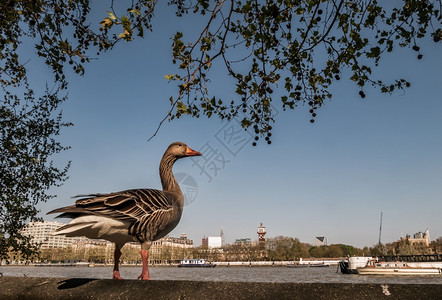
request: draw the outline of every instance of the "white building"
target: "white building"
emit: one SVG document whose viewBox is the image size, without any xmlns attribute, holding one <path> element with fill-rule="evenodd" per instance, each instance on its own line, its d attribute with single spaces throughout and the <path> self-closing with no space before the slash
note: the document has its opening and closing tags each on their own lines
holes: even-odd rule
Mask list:
<svg viewBox="0 0 442 300">
<path fill-rule="evenodd" d="M 54 236 L 50 234 L 57 229 L 67 224 L 56 222 L 52 222 L 44 221 L 42 222 L 30 222 L 23 230 L 23 235 L 31 237 L 31 242 L 35 244 L 41 244 L 40 249 L 59 248 L 65 248 L 75 242 L 86 238 L 82 237 L 66 237 L 61 235 Z"/>
<path fill-rule="evenodd" d="M 222 237 L 207 237 L 207 244 L 209 249 L 214 248 L 221 248 L 222 246 Z"/>
<path fill-rule="evenodd" d="M 30 222 L 23 230 L 23 234 L 27 236 L 31 237 L 31 242 L 35 244 L 40 244 L 40 249 L 61 248 L 66 248 L 71 245 L 74 252 L 79 249 L 104 248 L 108 249 L 113 248 L 114 244 L 108 241 L 100 239 L 91 239 L 84 237 L 67 237 L 63 235 L 51 235 L 52 232 L 65 225 L 64 223 L 44 221 L 42 222 Z M 171 237 L 167 235 L 162 239 L 152 242 L 151 253 L 153 254 L 158 253 L 162 253 L 162 249 L 168 247 L 185 249 L 189 248 L 193 248 L 193 241 L 187 238 L 187 235 L 183 233 L 180 238 Z M 128 243 L 128 245 L 139 249 L 141 245 L 137 242 L 132 243 Z"/>
</svg>

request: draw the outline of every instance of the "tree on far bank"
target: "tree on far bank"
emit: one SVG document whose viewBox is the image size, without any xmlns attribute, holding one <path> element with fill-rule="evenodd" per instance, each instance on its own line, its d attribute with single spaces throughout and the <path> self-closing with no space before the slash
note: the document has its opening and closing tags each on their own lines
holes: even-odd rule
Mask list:
<svg viewBox="0 0 442 300">
<path fill-rule="evenodd" d="M 333 245 L 321 246 L 314 246 L 309 249 L 309 253 L 312 257 L 321 258 L 321 257 L 334 258 L 352 256 L 361 256 L 366 255 L 362 249 L 354 247 L 349 245 L 339 244 L 331 244 Z"/>
<path fill-rule="evenodd" d="M 439 238 L 434 241 L 433 240 L 430 244 L 431 249 L 432 247 L 433 253 L 438 253 L 438 254 L 442 253 L 442 237 L 439 237 Z"/>
<path fill-rule="evenodd" d="M 288 261 L 308 257 L 310 256 L 306 246 L 302 243 L 297 238 L 278 236 L 279 237 L 270 238 L 266 240 L 266 247 L 268 259 L 276 261 Z"/>
</svg>

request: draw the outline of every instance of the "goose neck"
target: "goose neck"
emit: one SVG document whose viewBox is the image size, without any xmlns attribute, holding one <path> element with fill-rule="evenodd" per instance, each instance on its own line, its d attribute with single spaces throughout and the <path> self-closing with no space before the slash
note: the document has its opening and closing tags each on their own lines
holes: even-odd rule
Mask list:
<svg viewBox="0 0 442 300">
<path fill-rule="evenodd" d="M 179 186 L 173 174 L 173 173 L 172 169 L 174 164 L 177 159 L 173 156 L 165 154 L 162 159 L 159 168 L 162 187 L 164 191 L 177 192 L 181 193 L 181 191 Z"/>
</svg>

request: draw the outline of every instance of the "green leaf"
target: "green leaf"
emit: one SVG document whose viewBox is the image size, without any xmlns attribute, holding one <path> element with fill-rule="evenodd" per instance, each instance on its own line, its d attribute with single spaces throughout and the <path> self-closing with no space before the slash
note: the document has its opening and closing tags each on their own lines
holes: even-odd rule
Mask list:
<svg viewBox="0 0 442 300">
<path fill-rule="evenodd" d="M 139 16 L 142 14 L 138 11 L 140 10 L 133 9 L 128 11 L 132 13 L 133 13 Z"/>
<path fill-rule="evenodd" d="M 109 15 L 112 20 L 117 20 L 117 18 L 112 12 L 106 11 Z"/>
<path fill-rule="evenodd" d="M 187 113 L 187 106 L 181 101 L 180 100 L 177 104 L 177 111 L 180 113 Z"/>
<path fill-rule="evenodd" d="M 371 48 L 369 53 L 367 53 L 367 57 L 379 57 L 381 52 L 380 47 L 375 47 Z"/>
</svg>

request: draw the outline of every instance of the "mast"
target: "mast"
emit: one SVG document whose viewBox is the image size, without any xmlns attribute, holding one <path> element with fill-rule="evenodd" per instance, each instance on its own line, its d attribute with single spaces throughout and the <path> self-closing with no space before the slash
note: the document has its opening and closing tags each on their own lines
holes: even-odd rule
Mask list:
<svg viewBox="0 0 442 300">
<path fill-rule="evenodd" d="M 224 246 L 225 244 L 225 240 L 224 236 L 223 227 L 221 226 L 220 234 L 221 238 L 221 245 Z"/>
<path fill-rule="evenodd" d="M 381 244 L 381 238 L 382 224 L 383 212 L 381 212 L 380 223 L 379 236 L 379 240 L 378 244 Z"/>
</svg>

